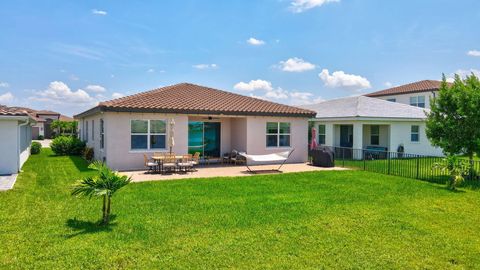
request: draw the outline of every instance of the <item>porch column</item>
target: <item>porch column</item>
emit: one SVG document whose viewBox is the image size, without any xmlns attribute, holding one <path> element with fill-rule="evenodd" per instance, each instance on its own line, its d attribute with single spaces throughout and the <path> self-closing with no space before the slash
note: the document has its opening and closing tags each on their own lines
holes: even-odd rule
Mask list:
<svg viewBox="0 0 480 270">
<path fill-rule="evenodd" d="M 330 123 L 325 123 L 325 145 L 328 146 L 335 146 L 334 141 L 334 125 Z"/>
<path fill-rule="evenodd" d="M 353 126 L 353 148 L 356 149 L 361 149 L 359 150 L 354 150 L 354 159 L 363 159 L 363 154 L 361 150 L 362 148 L 363 150 L 363 123 L 354 123 Z"/>
</svg>

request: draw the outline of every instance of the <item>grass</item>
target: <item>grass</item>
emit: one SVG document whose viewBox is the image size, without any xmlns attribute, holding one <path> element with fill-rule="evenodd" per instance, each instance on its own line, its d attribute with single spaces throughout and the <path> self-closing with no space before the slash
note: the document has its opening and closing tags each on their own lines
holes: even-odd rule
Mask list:
<svg viewBox="0 0 480 270">
<path fill-rule="evenodd" d="M 44 269 L 157 268 L 170 269 L 193 268 L 290 269 L 294 268 L 453 269 L 476 268 L 480 267 L 479 192 L 471 190 L 451 192 L 441 186 L 415 180 L 360 171 L 334 171 L 231 178 L 201 179 L 140 183 L 130 184 L 113 197 L 113 212 L 116 216 L 109 227 L 96 226 L 101 214 L 101 201 L 70 197 L 70 188 L 74 180 L 93 173 L 79 157 L 54 157 L 47 148 L 40 155 L 32 156 L 26 164 L 13 190 L 0 193 L 0 243 L 0 268 L 25 269 L 31 268 Z"/>
</svg>

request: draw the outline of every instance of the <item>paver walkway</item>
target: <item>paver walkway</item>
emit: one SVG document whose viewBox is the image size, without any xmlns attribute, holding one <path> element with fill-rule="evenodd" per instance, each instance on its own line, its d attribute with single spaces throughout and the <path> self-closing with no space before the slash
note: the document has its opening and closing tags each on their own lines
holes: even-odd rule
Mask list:
<svg viewBox="0 0 480 270">
<path fill-rule="evenodd" d="M 17 178 L 17 174 L 13 174 L 11 175 L 0 175 L 0 191 L 4 191 L 7 190 L 12 189 L 15 183 Z"/>
</svg>

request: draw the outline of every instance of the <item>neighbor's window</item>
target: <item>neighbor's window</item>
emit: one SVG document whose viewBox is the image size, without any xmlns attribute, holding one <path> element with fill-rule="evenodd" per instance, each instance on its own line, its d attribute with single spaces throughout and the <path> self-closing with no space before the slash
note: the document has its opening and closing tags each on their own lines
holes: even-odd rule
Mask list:
<svg viewBox="0 0 480 270">
<path fill-rule="evenodd" d="M 414 97 L 410 97 L 410 105 L 413 106 L 424 108 L 425 108 L 425 96 L 412 96 Z"/>
<path fill-rule="evenodd" d="M 290 123 L 286 122 L 267 122 L 266 127 L 266 146 L 269 147 L 289 147 L 290 145 Z"/>
<path fill-rule="evenodd" d="M 131 149 L 166 149 L 166 121 L 162 120 L 131 120 Z"/>
<path fill-rule="evenodd" d="M 388 98 L 387 101 L 392 102 L 396 102 L 396 98 Z"/>
<path fill-rule="evenodd" d="M 417 125 L 412 125 L 411 128 L 411 142 L 419 142 L 419 126 Z"/>
<path fill-rule="evenodd" d="M 104 147 L 104 120 L 102 119 L 100 119 L 100 148 L 103 149 Z"/>
<path fill-rule="evenodd" d="M 85 121 L 86 126 L 85 127 L 85 141 L 88 142 L 89 130 L 89 128 L 88 121 Z"/>
<path fill-rule="evenodd" d="M 94 120 L 92 120 L 92 129 L 91 127 L 92 131 L 91 133 L 92 139 L 93 142 L 94 140 L 94 136 L 95 132 L 94 129 L 95 125 L 94 124 Z"/>
<path fill-rule="evenodd" d="M 370 126 L 370 144 L 373 145 L 379 145 L 379 141 L 380 133 L 379 129 L 380 129 L 378 125 L 374 125 Z"/>
<path fill-rule="evenodd" d="M 319 125 L 318 128 L 318 144 L 320 144 L 324 145 L 326 141 L 326 126 L 324 125 Z"/>
</svg>

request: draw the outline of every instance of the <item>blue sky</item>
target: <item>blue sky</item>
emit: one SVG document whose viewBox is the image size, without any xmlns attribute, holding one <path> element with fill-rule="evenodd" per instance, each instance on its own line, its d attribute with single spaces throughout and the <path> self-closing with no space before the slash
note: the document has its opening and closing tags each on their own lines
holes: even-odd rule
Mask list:
<svg viewBox="0 0 480 270">
<path fill-rule="evenodd" d="M 459 1 L 426 0 L 416 1 L 319 0 L 199 1 L 178 1 L 139 1 L 129 5 L 122 1 L 1 1 L 0 9 L 0 103 L 56 110 L 68 115 L 75 114 L 93 106 L 100 101 L 181 82 L 190 82 L 289 104 L 304 104 L 332 98 L 361 94 L 422 79 L 440 79 L 442 72 L 449 76 L 456 72 L 463 74 L 480 71 L 480 1 L 469 0 Z"/>
</svg>

